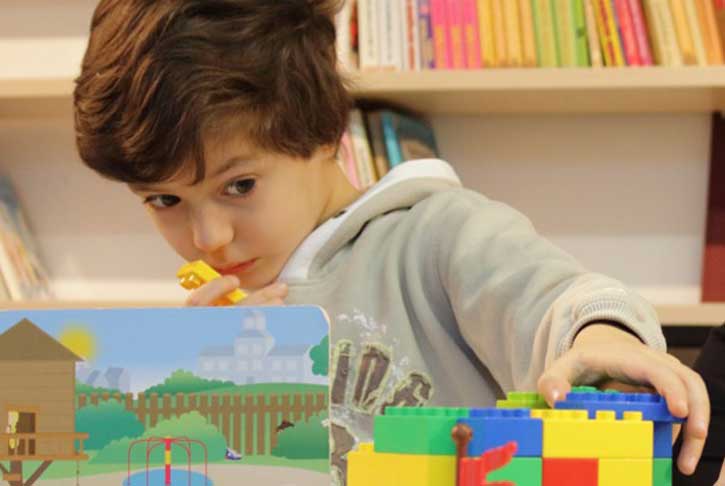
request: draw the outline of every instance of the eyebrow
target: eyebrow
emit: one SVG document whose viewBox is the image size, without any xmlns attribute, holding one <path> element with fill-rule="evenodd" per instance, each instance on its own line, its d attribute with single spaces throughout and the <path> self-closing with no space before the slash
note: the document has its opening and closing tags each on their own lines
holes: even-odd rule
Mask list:
<svg viewBox="0 0 725 486">
<path fill-rule="evenodd" d="M 217 177 L 222 174 L 235 167 L 252 164 L 254 159 L 254 154 L 250 152 L 242 155 L 237 155 L 232 157 L 225 162 L 214 171 L 206 175 L 205 178 L 209 177 L 212 178 Z M 130 184 L 129 186 L 133 191 L 142 192 L 158 192 L 159 188 L 155 185 L 143 184 Z"/>
</svg>

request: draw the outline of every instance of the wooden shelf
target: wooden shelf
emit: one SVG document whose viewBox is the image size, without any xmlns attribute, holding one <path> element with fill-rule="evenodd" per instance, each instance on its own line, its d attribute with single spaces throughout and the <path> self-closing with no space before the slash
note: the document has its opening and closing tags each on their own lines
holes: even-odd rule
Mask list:
<svg viewBox="0 0 725 486">
<path fill-rule="evenodd" d="M 429 114 L 538 113 L 604 113 L 709 112 L 725 109 L 725 66 L 672 68 L 661 67 L 639 68 L 598 68 L 452 70 L 409 72 L 367 72 L 350 74 L 355 97 L 390 101 Z M 55 114 L 68 112 L 73 88 L 73 79 L 22 79 L 0 80 L 0 116 L 35 116 L 45 113 Z"/>
<path fill-rule="evenodd" d="M 367 72 L 353 77 L 355 95 L 359 97 L 374 98 L 398 103 L 429 114 L 534 113 L 605 113 L 712 112 L 725 108 L 725 66 L 711 67 L 666 68 L 662 67 L 640 68 L 508 69 L 406 72 Z"/>
<path fill-rule="evenodd" d="M 725 322 L 725 303 L 714 303 L 712 304 L 677 305 L 659 305 L 655 306 L 660 320 L 664 326 L 716 326 Z M 125 308 L 178 307 L 183 306 L 183 302 L 161 301 L 36 301 L 32 302 L 8 302 L 0 303 L 0 310 L 19 310 L 64 309 L 102 308 Z"/>
</svg>

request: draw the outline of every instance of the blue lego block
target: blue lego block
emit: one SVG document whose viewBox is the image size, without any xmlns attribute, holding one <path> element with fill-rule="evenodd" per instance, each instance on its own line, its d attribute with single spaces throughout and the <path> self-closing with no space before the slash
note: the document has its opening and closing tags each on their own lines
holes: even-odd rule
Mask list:
<svg viewBox="0 0 725 486">
<path fill-rule="evenodd" d="M 457 422 L 467 424 L 473 431 L 473 437 L 469 445 L 468 456 L 479 456 L 484 452 L 490 449 L 501 446 L 510 441 L 516 441 L 518 446 L 515 456 L 520 457 L 541 457 L 542 453 L 543 433 L 543 423 L 540 418 L 530 418 L 530 409 L 507 409 L 486 408 L 482 409 L 471 409 L 469 418 L 462 418 Z"/>
<path fill-rule="evenodd" d="M 662 396 L 656 394 L 642 393 L 627 393 L 608 391 L 604 392 L 598 391 L 575 391 L 567 394 L 566 399 L 555 404 L 555 409 L 587 410 L 590 418 L 595 418 L 597 410 L 607 410 L 614 411 L 617 418 L 621 419 L 624 411 L 635 411 L 642 412 L 642 419 L 655 422 L 682 423 L 682 419 L 672 416 L 668 410 L 666 402 Z"/>
<path fill-rule="evenodd" d="M 653 458 L 672 458 L 672 430 L 673 428 L 671 423 L 661 422 L 654 422 L 654 430 L 653 453 Z"/>
</svg>

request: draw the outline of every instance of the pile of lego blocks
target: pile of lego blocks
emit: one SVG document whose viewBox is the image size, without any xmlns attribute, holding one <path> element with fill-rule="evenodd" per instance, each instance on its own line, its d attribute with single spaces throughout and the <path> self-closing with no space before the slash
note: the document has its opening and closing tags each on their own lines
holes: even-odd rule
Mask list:
<svg viewBox="0 0 725 486">
<path fill-rule="evenodd" d="M 481 486 L 490 482 L 508 482 L 520 486 L 670 486 L 672 469 L 672 424 L 679 421 L 668 412 L 664 399 L 657 394 L 601 392 L 589 387 L 580 387 L 568 394 L 566 400 L 558 402 L 552 411 L 537 394 L 516 392 L 510 393 L 507 400 L 498 402 L 496 408 L 473 409 L 463 408 L 388 408 L 384 415 L 375 417 L 374 444 L 361 444 L 358 450 L 348 454 L 348 486 Z M 516 452 L 509 463 L 481 478 L 475 472 L 481 454 L 511 443 L 516 442 Z M 467 457 L 461 461 L 459 481 L 455 444 L 450 433 L 457 424 L 466 424 L 474 434 L 467 446 Z"/>
</svg>

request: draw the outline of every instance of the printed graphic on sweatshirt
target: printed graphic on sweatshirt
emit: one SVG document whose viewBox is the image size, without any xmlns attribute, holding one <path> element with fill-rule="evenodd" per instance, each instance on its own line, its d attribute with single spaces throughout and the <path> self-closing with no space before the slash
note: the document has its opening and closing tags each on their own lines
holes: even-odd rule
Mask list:
<svg viewBox="0 0 725 486">
<path fill-rule="evenodd" d="M 430 402 L 434 391 L 430 377 L 424 372 L 411 368 L 409 357 L 396 355 L 395 351 L 402 349 L 397 339 L 387 337 L 387 327 L 356 311 L 352 315 L 344 314 L 338 316 L 333 327 L 333 339 L 335 334 L 352 335 L 347 331 L 358 330 L 359 340 L 339 339 L 332 348 L 331 376 L 331 461 L 334 485 L 346 485 L 347 454 L 356 448 L 359 443 L 372 441 L 374 416 L 381 413 L 389 406 L 422 406 Z"/>
</svg>

